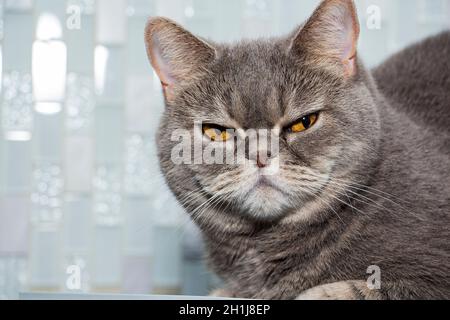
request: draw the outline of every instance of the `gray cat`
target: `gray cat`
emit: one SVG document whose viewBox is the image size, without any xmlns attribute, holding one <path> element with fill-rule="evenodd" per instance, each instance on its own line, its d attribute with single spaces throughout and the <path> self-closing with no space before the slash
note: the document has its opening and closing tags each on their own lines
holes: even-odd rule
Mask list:
<svg viewBox="0 0 450 320">
<path fill-rule="evenodd" d="M 162 82 L 166 106 L 157 137 L 161 168 L 172 191 L 200 228 L 205 239 L 212 268 L 224 279 L 226 286 L 214 294 L 231 297 L 281 299 L 450 299 L 450 33 L 446 32 L 405 50 L 372 71 L 365 69 L 356 52 L 359 27 L 354 4 L 349 0 L 327 0 L 322 2 L 310 19 L 291 35 L 281 38 L 240 42 L 232 45 L 215 44 L 196 37 L 175 23 L 165 18 L 151 18 L 146 28 L 145 39 L 150 60 Z M 245 154 L 251 165 L 229 164 L 173 163 L 172 152 L 178 142 L 171 140 L 172 133 L 181 128 L 201 135 L 203 148 L 211 144 L 225 146 L 225 140 L 230 139 L 226 129 L 241 131 L 252 128 L 273 130 L 280 140 L 277 153 L 262 148 Z M 278 173 L 271 175 L 263 174 L 274 162 L 279 165 Z"/>
</svg>

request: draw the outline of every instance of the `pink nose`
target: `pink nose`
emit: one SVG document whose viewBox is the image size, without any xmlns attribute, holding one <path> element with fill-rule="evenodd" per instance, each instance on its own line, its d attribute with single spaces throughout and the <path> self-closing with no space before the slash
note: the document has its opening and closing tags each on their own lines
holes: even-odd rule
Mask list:
<svg viewBox="0 0 450 320">
<path fill-rule="evenodd" d="M 268 157 L 266 155 L 262 155 L 259 153 L 258 153 L 256 161 L 258 168 L 263 168 L 267 166 L 268 161 Z"/>
</svg>

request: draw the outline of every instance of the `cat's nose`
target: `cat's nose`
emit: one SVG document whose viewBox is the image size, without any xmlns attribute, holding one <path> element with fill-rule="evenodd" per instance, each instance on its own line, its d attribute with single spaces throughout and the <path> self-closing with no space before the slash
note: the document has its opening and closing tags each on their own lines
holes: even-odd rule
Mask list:
<svg viewBox="0 0 450 320">
<path fill-rule="evenodd" d="M 266 150 L 261 150 L 263 151 L 251 152 L 249 153 L 247 158 L 255 162 L 258 168 L 262 168 L 267 167 L 272 156 L 271 152 Z"/>
<path fill-rule="evenodd" d="M 259 153 L 258 151 L 256 158 L 256 163 L 259 168 L 263 168 L 267 166 L 268 162 L 268 161 L 271 157 L 271 156 L 270 152 L 265 153 L 267 152 Z"/>
<path fill-rule="evenodd" d="M 252 140 L 246 138 L 245 143 L 245 155 L 246 159 L 250 160 L 255 163 L 257 167 L 262 169 L 271 165 L 271 159 L 277 157 L 278 153 L 278 149 L 277 146 L 272 146 L 271 141 L 264 143 L 257 143 L 262 141 Z"/>
</svg>

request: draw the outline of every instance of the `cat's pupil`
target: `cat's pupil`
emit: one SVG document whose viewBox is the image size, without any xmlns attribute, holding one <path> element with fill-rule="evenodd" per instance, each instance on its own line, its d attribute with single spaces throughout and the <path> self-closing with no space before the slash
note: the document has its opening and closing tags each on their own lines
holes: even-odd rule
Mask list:
<svg viewBox="0 0 450 320">
<path fill-rule="evenodd" d="M 307 117 L 303 117 L 301 120 L 301 121 L 303 125 L 306 129 L 310 127 L 311 123 L 311 121 L 310 117 L 306 116 Z"/>
</svg>

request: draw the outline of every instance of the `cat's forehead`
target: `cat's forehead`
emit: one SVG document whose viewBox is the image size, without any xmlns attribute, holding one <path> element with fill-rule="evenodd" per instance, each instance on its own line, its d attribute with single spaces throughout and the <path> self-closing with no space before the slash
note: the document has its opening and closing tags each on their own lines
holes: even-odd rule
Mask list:
<svg viewBox="0 0 450 320">
<path fill-rule="evenodd" d="M 283 73 L 289 58 L 284 41 L 276 40 L 262 39 L 264 40 L 252 40 L 242 41 L 233 45 L 223 47 L 219 55 L 218 61 L 225 69 L 230 71 L 234 77 L 243 83 L 248 84 L 257 82 L 268 81 L 275 76 L 279 72 Z"/>
<path fill-rule="evenodd" d="M 288 55 L 285 43 L 278 41 L 268 41 L 254 41 L 242 42 L 233 46 L 224 48 L 216 75 L 219 80 L 219 84 L 225 90 L 228 97 L 226 105 L 222 106 L 226 109 L 228 115 L 245 127 L 273 127 L 294 107 L 301 114 L 303 107 L 307 108 L 309 104 L 295 103 L 301 100 L 318 100 L 318 96 L 313 88 L 309 89 L 307 84 L 313 79 L 305 79 L 306 75 L 303 69 L 299 68 Z"/>
<path fill-rule="evenodd" d="M 253 91 L 237 90 L 233 94 L 231 102 L 227 107 L 227 113 L 244 128 L 270 128 L 275 126 L 280 120 L 283 117 L 286 107 L 282 100 L 279 88 L 268 86 L 257 88 Z"/>
</svg>

